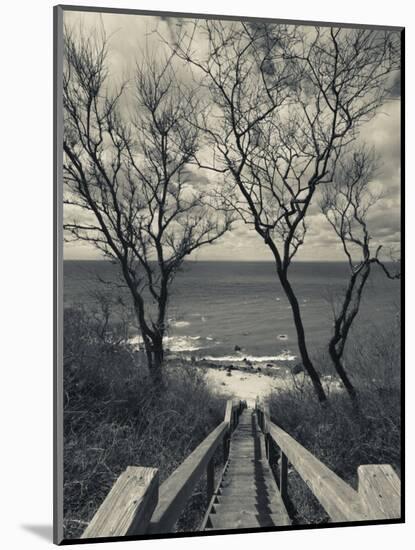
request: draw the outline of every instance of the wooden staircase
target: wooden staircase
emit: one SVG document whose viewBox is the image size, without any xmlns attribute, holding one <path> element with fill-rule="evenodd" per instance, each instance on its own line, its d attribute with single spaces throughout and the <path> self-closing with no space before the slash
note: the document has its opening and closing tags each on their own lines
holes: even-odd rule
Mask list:
<svg viewBox="0 0 415 550">
<path fill-rule="evenodd" d="M 267 402 L 257 398 L 255 409 L 247 409 L 244 401 L 228 400 L 224 418 L 159 487 L 158 469 L 131 465 L 120 475 L 82 535 L 82 539 L 98 540 L 103 537 L 123 537 L 146 538 L 176 532 L 177 522 L 200 480 L 205 474 L 208 508 L 200 529 L 210 531 L 270 528 L 291 525 L 284 502 L 288 502 L 289 463 L 323 507 L 333 523 L 363 522 L 402 523 L 400 480 L 391 466 L 386 464 L 360 465 L 357 470 L 358 490 L 351 487 L 309 451 L 271 420 Z M 218 457 L 216 453 L 223 446 L 224 464 L 215 491 L 215 466 Z M 275 463 L 278 457 L 279 482 L 277 487 L 269 462 Z"/>
<path fill-rule="evenodd" d="M 265 446 L 265 438 L 259 428 L 256 415 L 253 409 L 245 409 L 240 416 L 238 425 L 232 435 L 230 442 L 229 456 L 221 478 L 212 498 L 201 527 L 202 530 L 214 530 L 267 527 L 289 525 L 290 520 L 267 460 Z"/>
</svg>

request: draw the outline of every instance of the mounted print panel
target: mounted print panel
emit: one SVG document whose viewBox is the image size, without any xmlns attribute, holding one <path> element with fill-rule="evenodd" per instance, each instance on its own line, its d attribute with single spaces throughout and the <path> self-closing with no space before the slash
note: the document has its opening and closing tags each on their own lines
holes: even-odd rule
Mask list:
<svg viewBox="0 0 415 550">
<path fill-rule="evenodd" d="M 57 544 L 305 528 L 399 522 L 404 520 L 401 451 L 401 136 L 403 33 L 401 28 L 61 6 L 55 8 L 55 209 L 56 228 L 55 351 L 55 540 Z"/>
</svg>

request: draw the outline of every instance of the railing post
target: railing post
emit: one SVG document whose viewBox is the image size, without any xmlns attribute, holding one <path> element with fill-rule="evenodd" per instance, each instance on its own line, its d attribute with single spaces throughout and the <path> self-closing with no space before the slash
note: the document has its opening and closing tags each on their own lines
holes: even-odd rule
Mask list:
<svg viewBox="0 0 415 550">
<path fill-rule="evenodd" d="M 233 406 L 232 401 L 233 400 L 229 399 L 226 404 L 225 418 L 224 419 L 229 425 L 230 431 L 232 428 L 232 414 Z"/>
<path fill-rule="evenodd" d="M 228 459 L 229 455 L 229 450 L 230 436 L 230 432 L 228 431 L 223 440 L 223 459 L 224 465 Z"/>
<path fill-rule="evenodd" d="M 269 432 L 269 428 L 268 424 L 270 420 L 270 413 L 268 401 L 264 401 L 263 406 L 263 431 L 264 433 L 268 433 Z"/>
<path fill-rule="evenodd" d="M 207 502 L 209 503 L 213 495 L 214 491 L 214 458 L 212 457 L 209 461 L 207 465 Z"/>
<path fill-rule="evenodd" d="M 220 423 L 194 450 L 163 483 L 160 488 L 159 497 L 159 502 L 152 516 L 150 523 L 146 532 L 149 534 L 154 534 L 167 533 L 171 532 L 180 516 L 188 500 L 191 496 L 198 482 L 208 469 L 208 463 L 214 455 L 217 449 L 222 443 L 229 430 L 229 421 L 227 420 Z"/>
<path fill-rule="evenodd" d="M 265 436 L 265 445 L 266 457 L 269 463 L 270 455 L 270 438 L 268 433 L 266 433 Z"/>
<path fill-rule="evenodd" d="M 144 534 L 149 524 L 150 520 L 158 501 L 158 470 L 153 468 L 137 467 L 129 466 L 119 477 L 82 535 L 82 539 Z"/>
<path fill-rule="evenodd" d="M 287 497 L 288 467 L 288 460 L 286 455 L 281 451 L 280 458 L 280 493 L 284 503 L 285 502 L 286 502 Z"/>
<path fill-rule="evenodd" d="M 370 520 L 391 519 L 396 519 L 401 517 L 401 484 L 398 476 L 390 465 L 362 465 L 358 467 L 358 492 L 363 509 Z"/>
<path fill-rule="evenodd" d="M 229 455 L 229 444 L 230 438 L 232 431 L 232 423 L 233 417 L 232 413 L 233 409 L 233 403 L 231 399 L 227 401 L 224 421 L 228 423 L 228 428 L 223 440 L 223 450 L 224 464 L 227 460 Z"/>
</svg>

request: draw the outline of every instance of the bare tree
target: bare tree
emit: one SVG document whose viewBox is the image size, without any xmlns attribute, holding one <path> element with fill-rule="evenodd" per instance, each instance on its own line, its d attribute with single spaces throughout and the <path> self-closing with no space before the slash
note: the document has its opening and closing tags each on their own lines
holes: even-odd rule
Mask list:
<svg viewBox="0 0 415 550">
<path fill-rule="evenodd" d="M 328 347 L 330 357 L 337 372 L 353 403 L 357 406 L 357 392 L 345 369 L 343 358 L 344 350 L 350 330 L 359 310 L 364 288 L 370 275 L 372 264 L 379 265 L 387 277 L 392 279 L 401 278 L 397 262 L 391 267 L 380 258 L 383 245 L 374 242 L 368 224 L 371 209 L 382 196 L 371 189 L 377 168 L 377 161 L 374 152 L 363 147 L 349 153 L 339 161 L 334 181 L 323 189 L 321 204 L 322 211 L 338 237 L 348 261 L 349 279 L 343 296 L 333 307 L 334 324 L 333 331 Z"/>
<path fill-rule="evenodd" d="M 189 164 L 198 149 L 198 131 L 194 119 L 199 103 L 192 91 L 179 84 L 171 56 L 158 63 L 147 54 L 142 63 L 137 65 L 132 99 L 129 105 L 126 84 L 115 88 L 107 66 L 108 45 L 104 34 L 86 35 L 66 30 L 65 39 L 64 110 L 64 159 L 65 205 L 72 209 L 74 219 L 65 218 L 65 228 L 71 239 L 91 243 L 105 255 L 117 263 L 131 295 L 147 358 L 149 370 L 156 385 L 162 385 L 163 340 L 166 330 L 166 314 L 170 286 L 185 257 L 201 246 L 214 242 L 230 227 L 230 218 L 215 210 L 204 186 L 199 183 Z"/>
<path fill-rule="evenodd" d="M 199 164 L 224 174 L 228 185 L 222 196 L 225 205 L 233 207 L 245 223 L 252 225 L 272 252 L 278 277 L 291 305 L 302 362 L 311 379 L 319 401 L 326 401 L 326 396 L 318 374 L 310 358 L 299 303 L 289 276 L 289 267 L 305 239 L 307 214 L 318 185 L 331 181 L 339 154 L 346 144 L 355 139 L 360 125 L 372 117 L 385 100 L 390 74 L 397 66 L 397 36 L 379 31 L 278 25 L 208 21 L 195 23 L 192 29 L 185 27 L 173 48 L 179 57 L 193 66 L 195 76 L 210 93 L 211 109 L 205 112 L 200 126 L 204 131 L 212 153 L 209 161 L 207 155 L 198 160 Z M 206 48 L 196 47 L 194 38 L 198 33 L 204 37 Z"/>
</svg>

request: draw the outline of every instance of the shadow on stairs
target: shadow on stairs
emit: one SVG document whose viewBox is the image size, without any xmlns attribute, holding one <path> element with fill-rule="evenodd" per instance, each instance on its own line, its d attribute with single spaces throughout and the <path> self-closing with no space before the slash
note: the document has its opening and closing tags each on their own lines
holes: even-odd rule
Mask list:
<svg viewBox="0 0 415 550">
<path fill-rule="evenodd" d="M 200 530 L 213 530 L 251 528 L 290 525 L 289 517 L 266 457 L 264 436 L 259 428 L 256 415 L 252 409 L 245 409 L 240 416 L 238 425 L 231 437 L 230 443 L 229 456 L 220 481 L 210 503 Z"/>
</svg>

